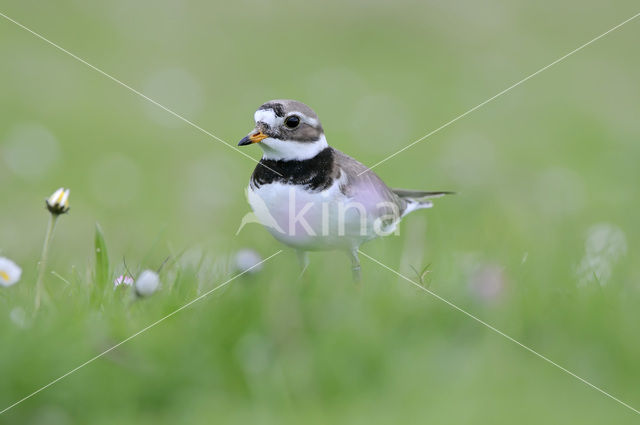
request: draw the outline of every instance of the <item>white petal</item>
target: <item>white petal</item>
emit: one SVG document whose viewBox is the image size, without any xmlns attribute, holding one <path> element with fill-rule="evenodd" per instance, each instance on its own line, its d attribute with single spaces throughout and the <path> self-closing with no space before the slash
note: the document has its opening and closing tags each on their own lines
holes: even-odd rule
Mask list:
<svg viewBox="0 0 640 425">
<path fill-rule="evenodd" d="M 69 207 L 68 206 L 68 200 L 70 192 L 70 189 L 65 189 L 67 190 L 64 190 L 63 194 L 60 200 L 59 204 L 65 208 Z"/>
<path fill-rule="evenodd" d="M 10 260 L 4 257 L 0 257 L 0 286 L 10 286 L 18 282 L 21 276 L 22 270 L 17 264 Z"/>
<path fill-rule="evenodd" d="M 58 200 L 62 194 L 63 194 L 64 190 L 63 188 L 60 188 L 54 192 L 49 198 L 46 203 L 52 206 L 53 206 L 57 204 Z"/>
</svg>

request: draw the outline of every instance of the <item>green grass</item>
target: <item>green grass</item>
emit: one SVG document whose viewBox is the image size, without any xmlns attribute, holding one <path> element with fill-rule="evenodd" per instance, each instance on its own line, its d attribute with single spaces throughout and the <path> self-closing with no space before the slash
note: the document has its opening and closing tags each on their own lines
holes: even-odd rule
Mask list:
<svg viewBox="0 0 640 425">
<path fill-rule="evenodd" d="M 295 255 L 287 249 L 266 262 L 258 274 L 244 275 L 1 415 L 0 424 L 135 423 L 531 423 L 635 423 L 636 414 L 363 257 L 363 284 L 352 284 L 348 257 L 338 253 L 313 253 L 310 268 L 300 281 Z M 24 268 L 20 283 L 0 290 L 0 410 L 27 395 L 236 275 L 231 262 L 238 249 L 253 248 L 265 258 L 283 248 L 256 224 L 234 233 L 248 208 L 243 192 L 255 164 L 7 21 L 0 19 L 0 194 L 0 253 Z M 457 191 L 457 196 L 437 200 L 435 209 L 413 213 L 403 223 L 400 235 L 372 241 L 362 251 L 413 279 L 429 264 L 426 287 L 638 409 L 640 269 L 635 261 L 640 239 L 637 159 L 640 155 L 640 59 L 635 55 L 640 21 L 632 22 L 375 169 L 393 187 Z M 330 144 L 370 165 L 374 163 L 638 12 L 635 3 L 623 0 L 605 3 L 563 2 L 364 3 L 204 2 L 11 2 L 2 11 L 234 145 L 252 128 L 252 112 L 265 100 L 284 97 L 302 100 L 318 111 Z M 50 300 L 34 312 L 37 266 L 48 216 L 42 200 L 60 186 L 71 187 L 71 212 L 58 220 L 44 283 Z M 576 271 L 587 256 L 588 236 L 599 223 L 605 223 L 605 247 L 620 246 L 614 235 L 622 235 L 627 250 L 608 257 L 602 249 L 591 257 L 606 260 L 609 272 L 587 279 Z M 151 297 L 138 300 L 128 288 L 112 289 L 112 280 L 127 270 L 160 269 L 161 289 Z M 257 148 L 244 151 L 259 159 Z"/>
</svg>

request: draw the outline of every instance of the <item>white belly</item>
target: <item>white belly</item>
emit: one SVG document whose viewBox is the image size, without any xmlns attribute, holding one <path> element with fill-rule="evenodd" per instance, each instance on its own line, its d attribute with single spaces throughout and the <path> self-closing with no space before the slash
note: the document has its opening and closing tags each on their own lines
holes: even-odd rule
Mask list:
<svg viewBox="0 0 640 425">
<path fill-rule="evenodd" d="M 363 242 L 376 236 L 373 228 L 374 216 L 363 208 L 358 209 L 339 189 L 340 182 L 336 182 L 329 188 L 320 192 L 310 192 L 297 186 L 278 183 L 265 184 L 256 189 L 248 187 L 248 200 L 257 218 L 275 238 L 287 245 L 304 250 L 355 249 Z"/>
</svg>

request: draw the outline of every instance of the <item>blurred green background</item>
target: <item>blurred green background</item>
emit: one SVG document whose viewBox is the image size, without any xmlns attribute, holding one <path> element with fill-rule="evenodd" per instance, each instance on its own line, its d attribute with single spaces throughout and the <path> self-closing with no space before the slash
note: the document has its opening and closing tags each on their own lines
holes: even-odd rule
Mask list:
<svg viewBox="0 0 640 425">
<path fill-rule="evenodd" d="M 254 163 L 3 18 L 0 22 L 0 253 L 23 267 L 22 282 L 0 290 L 0 410 L 231 277 L 235 251 L 250 247 L 266 258 L 282 247 L 256 224 L 234 233 L 248 208 L 244 193 Z M 0 416 L 1 424 L 290 423 L 633 423 L 636 414 L 364 258 L 361 287 L 352 284 L 348 259 L 340 253 L 314 253 L 309 270 L 300 282 L 294 254 L 287 250 L 267 262 L 260 273 L 239 279 Z M 430 265 L 425 282 L 430 289 L 638 409 L 640 405 L 640 269 L 638 265 L 640 153 L 640 20 L 635 20 L 375 169 L 393 187 L 458 191 L 458 196 L 438 200 L 434 209 L 413 214 L 404 221 L 400 234 L 364 245 L 363 251 L 416 280 L 415 270 Z M 371 165 L 638 12 L 637 1 L 411 1 L 285 2 L 270 0 L 223 2 L 187 1 L 3 1 L 0 11 L 234 145 L 252 128 L 253 111 L 272 98 L 294 98 L 309 104 L 320 117 L 331 145 Z M 104 228 L 114 276 L 123 272 L 123 257 L 132 271 L 157 267 L 168 257 L 161 291 L 148 299 L 133 301 L 131 294 L 106 288 L 101 302 L 95 302 L 93 234 L 96 221 Z M 47 217 L 43 199 L 60 186 L 71 187 L 71 212 L 59 221 L 46 281 L 52 302 L 34 314 L 33 288 Z M 258 160 L 258 147 L 244 150 Z"/>
</svg>

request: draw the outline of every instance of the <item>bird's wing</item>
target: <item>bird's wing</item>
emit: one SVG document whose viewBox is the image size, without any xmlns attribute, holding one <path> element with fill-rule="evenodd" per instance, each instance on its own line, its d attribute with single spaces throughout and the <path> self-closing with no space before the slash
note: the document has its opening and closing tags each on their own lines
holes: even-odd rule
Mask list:
<svg viewBox="0 0 640 425">
<path fill-rule="evenodd" d="M 343 173 L 346 180 L 343 191 L 345 195 L 355 201 L 371 207 L 376 208 L 383 203 L 387 203 L 387 208 L 382 207 L 380 211 L 389 211 L 389 207 L 393 204 L 397 207 L 397 210 L 401 215 L 407 207 L 407 202 L 391 190 L 374 172 L 370 170 L 363 164 L 349 156 L 333 148 L 334 152 L 334 165 Z"/>
</svg>

